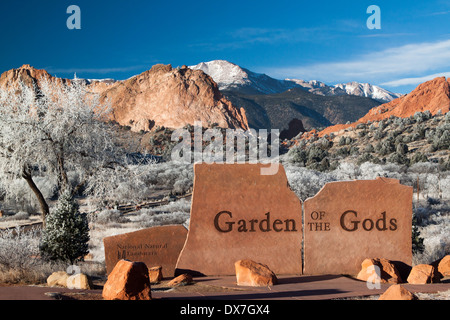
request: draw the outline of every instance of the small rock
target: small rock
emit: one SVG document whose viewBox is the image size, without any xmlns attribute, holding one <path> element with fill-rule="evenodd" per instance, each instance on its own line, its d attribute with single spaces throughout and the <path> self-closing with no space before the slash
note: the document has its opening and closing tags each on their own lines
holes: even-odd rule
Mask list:
<svg viewBox="0 0 450 320">
<path fill-rule="evenodd" d="M 450 276 L 450 255 L 446 255 L 439 263 L 437 268 L 439 273 L 444 277 Z"/>
<path fill-rule="evenodd" d="M 88 253 L 88 254 L 84 256 L 84 261 L 92 261 L 93 259 L 94 258 L 92 253 Z"/>
<path fill-rule="evenodd" d="M 394 264 L 390 261 L 386 259 L 382 258 L 376 258 L 374 259 L 366 259 L 361 263 L 362 269 L 358 274 L 356 278 L 363 281 L 374 280 L 379 279 L 380 283 L 390 283 L 397 284 L 403 282 L 401 278 L 400 274 Z M 375 271 L 377 266 L 379 269 L 379 274 Z"/>
<path fill-rule="evenodd" d="M 64 271 L 55 271 L 57 272 L 53 272 L 47 279 L 47 285 L 53 287 L 53 286 L 57 286 L 66 287 L 67 285 L 67 278 L 70 276 Z"/>
<path fill-rule="evenodd" d="M 57 300 L 61 300 L 61 296 L 60 293 L 56 292 L 47 292 L 43 294 Z"/>
<path fill-rule="evenodd" d="M 189 274 L 182 274 L 172 279 L 168 284 L 168 286 L 173 287 L 179 286 L 186 285 L 193 283 L 193 279 L 191 275 Z"/>
<path fill-rule="evenodd" d="M 109 275 L 103 289 L 102 295 L 105 300 L 151 300 L 151 290 L 148 269 L 144 262 L 134 262 L 122 259 L 115 266 Z"/>
<path fill-rule="evenodd" d="M 248 259 L 238 260 L 240 261 L 235 262 L 235 268 L 237 281 L 237 285 L 246 286 L 266 286 L 273 285 L 277 283 L 277 278 L 275 274 L 266 265 L 259 263 L 253 261 Z"/>
<path fill-rule="evenodd" d="M 393 284 L 395 285 L 392 285 L 380 296 L 378 300 L 418 300 L 417 296 L 412 293 L 406 289 L 401 285 L 397 284 Z"/>
<path fill-rule="evenodd" d="M 67 278 L 67 288 L 72 289 L 81 289 L 88 290 L 92 288 L 92 284 L 90 280 L 87 275 L 81 273 L 77 273 L 77 274 L 72 275 Z"/>
<path fill-rule="evenodd" d="M 407 282 L 413 284 L 421 284 L 434 283 L 439 282 L 440 277 L 435 268 L 431 265 L 424 264 L 420 264 L 413 267 L 408 277 Z"/>
<path fill-rule="evenodd" d="M 150 283 L 158 283 L 162 281 L 163 277 L 162 270 L 162 266 L 154 266 L 156 267 L 149 268 L 149 273 Z"/>
</svg>

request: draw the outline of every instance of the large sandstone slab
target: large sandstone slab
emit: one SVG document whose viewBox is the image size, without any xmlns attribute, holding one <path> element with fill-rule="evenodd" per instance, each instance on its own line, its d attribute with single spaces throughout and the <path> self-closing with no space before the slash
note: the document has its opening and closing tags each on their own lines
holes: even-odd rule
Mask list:
<svg viewBox="0 0 450 320">
<path fill-rule="evenodd" d="M 158 226 L 119 235 L 104 238 L 105 260 L 108 275 L 112 271 L 117 262 L 122 259 L 126 259 L 132 261 L 144 262 L 149 269 L 156 266 L 161 266 L 163 274 L 170 276 L 174 275 L 175 268 L 178 257 L 186 239 L 187 231 L 185 227 L 181 225 L 169 225 L 165 226 Z"/>
<path fill-rule="evenodd" d="M 411 240 L 412 224 L 412 187 L 401 185 L 398 180 L 385 178 L 378 178 L 374 180 L 365 180 L 334 182 L 326 184 L 315 197 L 308 199 L 304 202 L 304 274 L 345 274 L 356 275 L 360 270 L 361 263 L 367 258 L 376 257 L 402 262 L 411 265 L 412 261 L 412 244 Z"/>
<path fill-rule="evenodd" d="M 268 266 L 275 274 L 301 274 L 302 270 L 301 244 L 302 238 L 302 203 L 294 193 L 290 190 L 284 169 L 281 163 L 278 172 L 274 175 L 261 175 L 261 168 L 268 165 L 248 164 L 197 164 L 193 167 L 195 172 L 189 231 L 185 245 L 180 255 L 177 265 L 178 273 L 188 272 L 209 275 L 235 275 L 235 261 L 246 259 L 257 261 Z"/>
</svg>

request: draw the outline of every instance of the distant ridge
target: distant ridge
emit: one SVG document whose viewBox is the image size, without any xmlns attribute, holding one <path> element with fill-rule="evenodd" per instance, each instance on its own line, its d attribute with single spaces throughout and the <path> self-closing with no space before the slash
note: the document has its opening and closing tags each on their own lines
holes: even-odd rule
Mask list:
<svg viewBox="0 0 450 320">
<path fill-rule="evenodd" d="M 439 112 L 444 114 L 450 111 L 450 78 L 438 77 L 434 79 L 421 84 L 408 94 L 398 98 L 392 101 L 373 108 L 365 115 L 356 121 L 350 124 L 330 126 L 319 133 L 319 136 L 342 130 L 351 127 L 355 127 L 357 124 L 383 120 L 392 116 L 404 118 L 412 116 L 417 112 L 429 111 L 433 116 Z"/>
<path fill-rule="evenodd" d="M 278 80 L 264 74 L 256 73 L 225 60 L 215 60 L 207 62 L 202 62 L 189 68 L 196 70 L 201 70 L 212 77 L 222 91 L 237 91 L 244 94 L 272 94 L 281 93 L 293 88 L 301 88 L 314 94 L 325 96 L 329 96 L 352 95 L 371 98 L 382 103 L 388 102 L 400 96 L 400 94 L 394 93 L 380 87 L 366 83 L 353 82 L 338 84 L 331 86 L 316 80 L 307 81 L 298 79 L 292 79 Z"/>
</svg>

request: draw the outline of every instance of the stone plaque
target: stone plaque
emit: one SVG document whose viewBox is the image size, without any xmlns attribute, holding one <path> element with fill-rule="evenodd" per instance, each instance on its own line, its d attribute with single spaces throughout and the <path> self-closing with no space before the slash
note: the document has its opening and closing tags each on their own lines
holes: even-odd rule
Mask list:
<svg viewBox="0 0 450 320">
<path fill-rule="evenodd" d="M 301 274 L 302 270 L 301 244 L 302 238 L 302 203 L 289 187 L 284 169 L 281 164 L 276 175 L 261 175 L 261 168 L 268 165 L 258 164 L 203 164 L 194 165 L 195 172 L 189 231 L 186 242 L 177 263 L 177 273 L 188 272 L 206 275 L 235 275 L 235 261 L 249 259 L 266 265 L 276 274 Z"/>
<path fill-rule="evenodd" d="M 187 231 L 185 227 L 181 225 L 169 225 L 165 226 L 158 226 L 114 236 L 104 238 L 105 261 L 108 275 L 112 271 L 116 263 L 123 258 L 131 261 L 144 262 L 148 268 L 156 266 L 162 266 L 162 272 L 164 276 L 173 276 L 178 257 L 186 239 Z"/>
<path fill-rule="evenodd" d="M 378 178 L 374 180 L 366 180 L 333 182 L 326 184 L 315 197 L 308 199 L 304 202 L 304 274 L 344 274 L 355 275 L 360 271 L 362 261 L 367 258 L 383 258 L 396 261 L 401 261 L 411 266 L 412 261 L 412 198 L 413 192 L 412 187 L 401 185 L 398 180 L 385 178 Z"/>
</svg>

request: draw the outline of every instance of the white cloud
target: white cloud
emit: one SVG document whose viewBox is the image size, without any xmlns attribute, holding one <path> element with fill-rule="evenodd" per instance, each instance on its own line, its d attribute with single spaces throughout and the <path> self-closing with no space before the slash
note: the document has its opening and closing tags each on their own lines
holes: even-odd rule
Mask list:
<svg viewBox="0 0 450 320">
<path fill-rule="evenodd" d="M 57 68 L 49 67 L 45 68 L 48 72 L 53 74 L 58 73 L 79 73 L 104 74 L 125 72 L 134 71 L 140 69 L 141 69 L 146 66 L 140 65 L 138 66 L 123 67 L 109 68 L 75 68 L 77 67 L 71 68 Z"/>
<path fill-rule="evenodd" d="M 449 72 L 445 72 L 433 74 L 425 76 L 419 77 L 404 78 L 386 82 L 382 83 L 381 84 L 381 85 L 394 87 L 410 85 L 417 85 L 424 82 L 431 80 L 437 77 L 450 77 L 450 70 Z"/>
<path fill-rule="evenodd" d="M 422 77 L 424 73 L 437 73 L 443 69 L 450 69 L 450 40 L 443 40 L 445 41 L 417 43 L 390 48 L 380 51 L 365 54 L 351 60 L 313 64 L 311 65 L 266 69 L 266 73 L 270 74 L 276 77 L 285 77 L 305 79 L 307 80 L 316 79 L 327 82 L 365 81 L 366 82 L 379 83 L 392 81 L 393 78 Z"/>
</svg>

